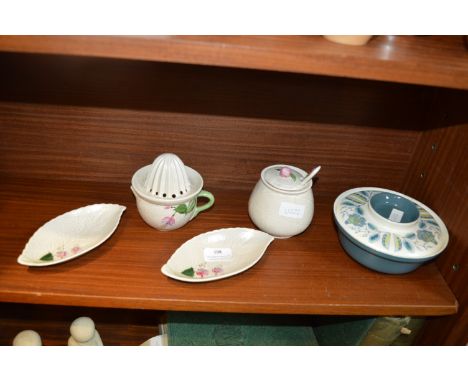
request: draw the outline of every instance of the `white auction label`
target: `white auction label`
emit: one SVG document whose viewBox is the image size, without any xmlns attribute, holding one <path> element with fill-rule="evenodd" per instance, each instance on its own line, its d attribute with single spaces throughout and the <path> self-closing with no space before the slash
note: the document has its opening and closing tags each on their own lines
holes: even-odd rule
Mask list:
<svg viewBox="0 0 468 382">
<path fill-rule="evenodd" d="M 393 208 L 388 219 L 394 222 L 400 223 L 403 217 L 404 213 L 403 211 Z"/>
<path fill-rule="evenodd" d="M 232 249 L 230 248 L 204 248 L 204 257 L 205 261 L 209 262 L 218 261 L 227 261 L 232 260 Z"/>
<path fill-rule="evenodd" d="M 286 202 L 282 202 L 279 209 L 279 215 L 282 216 L 286 217 L 299 219 L 303 217 L 304 215 L 305 210 L 305 206 L 303 205 L 292 203 Z"/>
</svg>

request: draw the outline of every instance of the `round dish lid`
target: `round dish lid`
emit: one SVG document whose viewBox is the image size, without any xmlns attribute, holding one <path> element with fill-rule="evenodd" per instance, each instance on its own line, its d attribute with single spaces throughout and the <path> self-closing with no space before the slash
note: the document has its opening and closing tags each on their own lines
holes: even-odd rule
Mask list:
<svg viewBox="0 0 468 382">
<path fill-rule="evenodd" d="M 449 235 L 446 227 L 442 220 L 428 207 L 414 199 L 400 193 L 390 190 L 372 187 L 364 187 L 349 190 L 344 192 L 336 198 L 334 205 L 334 215 L 339 228 L 353 238 L 363 247 L 367 250 L 381 253 L 403 259 L 417 259 L 432 258 L 444 250 L 448 243 Z"/>
<path fill-rule="evenodd" d="M 277 164 L 279 165 L 273 165 L 268 167 L 263 170 L 261 176 L 264 182 L 275 188 L 282 190 L 289 191 L 300 191 L 310 188 L 312 185 L 312 180 L 304 184 L 301 184 L 302 179 L 307 176 L 306 172 L 296 167 L 287 165 Z"/>
</svg>

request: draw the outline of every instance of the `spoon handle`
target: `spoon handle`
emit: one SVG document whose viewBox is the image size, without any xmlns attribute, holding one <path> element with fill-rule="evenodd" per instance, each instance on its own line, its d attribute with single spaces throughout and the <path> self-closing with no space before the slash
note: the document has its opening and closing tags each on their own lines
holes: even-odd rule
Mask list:
<svg viewBox="0 0 468 382">
<path fill-rule="evenodd" d="M 301 182 L 301 184 L 305 184 L 306 183 L 314 177 L 320 171 L 321 167 L 322 166 L 317 166 L 316 168 L 312 170 L 310 174 L 305 177 Z"/>
</svg>

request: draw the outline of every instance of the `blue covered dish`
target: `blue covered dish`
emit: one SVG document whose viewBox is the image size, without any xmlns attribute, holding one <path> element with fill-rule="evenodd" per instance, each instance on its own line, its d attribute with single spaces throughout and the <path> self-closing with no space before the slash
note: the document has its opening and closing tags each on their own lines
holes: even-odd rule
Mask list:
<svg viewBox="0 0 468 382">
<path fill-rule="evenodd" d="M 334 204 L 334 216 L 339 232 L 339 239 L 344 249 L 350 256 L 363 265 L 376 271 L 393 274 L 407 273 L 439 255 L 446 248 L 449 238 L 447 228 L 439 217 L 425 205 L 406 195 L 390 190 L 372 187 L 363 187 L 348 190 L 337 197 Z"/>
</svg>

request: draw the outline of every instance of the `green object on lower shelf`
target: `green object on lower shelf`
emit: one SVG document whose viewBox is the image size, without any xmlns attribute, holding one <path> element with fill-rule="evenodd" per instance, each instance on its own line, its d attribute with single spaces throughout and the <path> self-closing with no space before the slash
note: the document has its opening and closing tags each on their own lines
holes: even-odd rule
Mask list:
<svg viewBox="0 0 468 382">
<path fill-rule="evenodd" d="M 322 345 L 326 346 L 373 345 L 410 345 L 413 341 L 424 320 L 420 318 L 402 317 L 344 317 L 330 316 L 316 317 L 281 315 L 237 314 L 217 313 L 169 312 L 167 325 L 168 339 L 168 344 L 174 346 L 180 345 L 185 346 L 194 345 L 199 346 L 232 345 L 261 346 L 309 346 Z"/>
<path fill-rule="evenodd" d="M 373 317 L 369 318 L 337 317 L 318 317 L 314 319 L 314 331 L 317 339 L 320 345 L 331 346 L 345 346 L 360 345 L 374 322 L 375 318 Z"/>
<path fill-rule="evenodd" d="M 308 322 L 308 318 L 289 316 L 245 314 L 204 313 L 182 312 L 168 312 L 168 344 L 172 346 L 187 346 L 191 345 L 202 346 L 233 346 L 237 345 L 252 346 L 307 346 L 318 345 L 312 326 Z"/>
<path fill-rule="evenodd" d="M 417 332 L 421 327 L 424 320 L 420 318 L 402 317 L 322 317 L 314 319 L 314 330 L 319 344 L 328 346 L 337 345 L 343 346 L 350 345 L 374 346 L 381 345 L 410 345 L 414 339 Z M 402 328 L 406 328 L 410 334 L 402 334 Z"/>
</svg>

